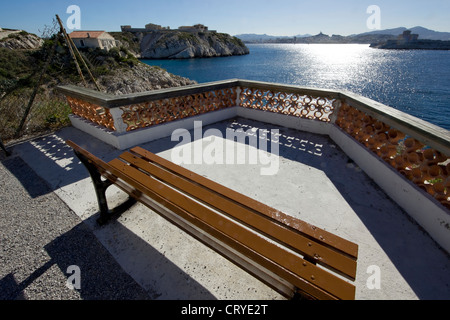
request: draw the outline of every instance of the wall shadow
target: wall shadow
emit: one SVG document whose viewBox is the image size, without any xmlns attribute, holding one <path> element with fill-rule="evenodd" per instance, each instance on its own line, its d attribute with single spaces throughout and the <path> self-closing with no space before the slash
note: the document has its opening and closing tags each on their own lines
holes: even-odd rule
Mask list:
<svg viewBox="0 0 450 320">
<path fill-rule="evenodd" d="M 270 137 L 278 142 L 279 156 L 289 160 L 298 162 L 324 172 L 347 203 L 370 232 L 373 237 L 414 292 L 421 299 L 450 299 L 450 272 L 449 257 L 420 226 L 409 217 L 407 213 L 385 194 L 383 190 L 354 163 L 328 136 L 309 133 L 239 117 L 203 127 L 203 133 L 210 129 L 216 129 L 220 138 L 227 138 L 227 131 L 233 131 L 240 130 L 254 134 L 255 130 L 269 131 L 273 129 L 279 129 L 279 135 Z M 178 142 L 171 142 L 169 138 L 164 138 L 155 143 L 144 144 L 142 147 L 154 153 L 165 151 L 175 146 Z M 248 182 L 246 178 L 242 176 L 242 180 L 235 183 L 244 183 Z M 244 143 L 249 144 L 250 139 L 246 139 Z M 194 137 L 193 130 L 189 133 Z"/>
<path fill-rule="evenodd" d="M 417 296 L 421 299 L 450 299 L 450 258 L 419 225 L 409 217 L 407 213 L 385 194 L 383 190 L 352 161 L 329 137 L 286 128 L 247 119 L 239 118 L 233 125 L 233 129 L 240 128 L 247 130 L 252 127 L 267 130 L 278 129 L 280 133 L 279 140 L 279 156 L 323 171 L 349 205 L 369 231 Z M 391 208 L 392 212 L 385 212 L 386 208 Z"/>
<path fill-rule="evenodd" d="M 88 172 L 75 155 L 72 148 L 65 143 L 66 140 L 71 140 L 88 150 L 103 160 L 108 161 L 120 155 L 120 151 L 87 134 L 72 127 L 66 127 L 53 134 L 48 135 L 29 141 L 21 143 L 11 147 L 12 155 L 6 160 L 7 164 L 5 165 L 9 170 L 27 189 L 31 197 L 36 197 L 42 195 L 44 191 L 37 191 L 29 188 L 26 175 L 22 174 L 22 169 L 14 162 L 24 162 L 40 177 L 46 182 L 49 188 L 46 192 L 51 192 L 59 188 L 72 184 L 89 177 Z"/>
<path fill-rule="evenodd" d="M 44 195 L 50 192 L 50 190 L 36 174 L 23 160 L 22 158 L 15 156 L 6 159 L 1 162 L 7 170 L 17 178 L 17 179 L 30 196 L 32 198 L 36 198 L 40 196 Z"/>
</svg>

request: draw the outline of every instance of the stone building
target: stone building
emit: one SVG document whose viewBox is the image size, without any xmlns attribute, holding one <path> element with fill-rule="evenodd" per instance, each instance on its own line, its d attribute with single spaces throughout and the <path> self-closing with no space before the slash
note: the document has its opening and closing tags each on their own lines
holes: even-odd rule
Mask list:
<svg viewBox="0 0 450 320">
<path fill-rule="evenodd" d="M 158 32 L 167 31 L 171 31 L 170 27 L 163 27 L 160 25 L 150 23 L 146 25 L 145 24 L 145 28 L 134 28 L 130 25 L 122 25 L 121 27 L 121 32 L 142 33 Z M 202 24 L 195 24 L 197 25 L 189 26 L 181 26 L 177 29 L 173 29 L 178 31 L 195 33 L 202 32 L 206 33 L 207 32 L 217 32 L 214 30 L 209 30 L 208 27 Z"/>
<path fill-rule="evenodd" d="M 195 24 L 197 25 L 189 26 L 181 26 L 177 29 L 184 32 L 215 32 L 213 31 L 208 29 L 208 27 L 202 24 Z"/>
<path fill-rule="evenodd" d="M 108 33 L 104 31 L 74 31 L 69 35 L 75 44 L 77 48 L 98 48 L 103 49 L 108 51 L 113 48 L 118 46 L 118 42 Z"/>
<path fill-rule="evenodd" d="M 163 27 L 160 25 L 158 25 L 151 23 L 145 25 L 145 28 L 134 28 L 130 25 L 123 25 L 121 26 L 121 30 L 122 32 L 126 32 L 139 33 L 139 32 L 143 33 L 148 32 L 159 31 L 170 30 L 170 27 Z"/>
<path fill-rule="evenodd" d="M 161 30 L 164 28 L 160 25 L 158 25 L 150 23 L 145 25 L 145 29 L 148 31 L 152 31 L 154 30 L 156 31 Z"/>
<path fill-rule="evenodd" d="M 402 33 L 404 34 L 399 35 L 397 40 L 402 42 L 406 42 L 417 41 L 419 36 L 418 34 L 412 34 L 410 30 L 407 30 Z"/>
</svg>

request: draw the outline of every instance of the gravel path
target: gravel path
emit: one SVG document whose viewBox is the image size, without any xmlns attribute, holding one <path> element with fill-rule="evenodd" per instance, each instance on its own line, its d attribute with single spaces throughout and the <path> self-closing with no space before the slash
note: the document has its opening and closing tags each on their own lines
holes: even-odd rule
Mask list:
<svg viewBox="0 0 450 320">
<path fill-rule="evenodd" d="M 145 300 L 149 298 L 147 294 L 129 275 L 125 273 L 109 253 L 98 241 L 87 225 L 61 201 L 20 157 L 14 156 L 0 162 L 0 300 Z M 75 273 L 68 271 L 69 266 L 79 266 L 80 274 L 80 289 L 69 289 L 66 285 Z"/>
</svg>

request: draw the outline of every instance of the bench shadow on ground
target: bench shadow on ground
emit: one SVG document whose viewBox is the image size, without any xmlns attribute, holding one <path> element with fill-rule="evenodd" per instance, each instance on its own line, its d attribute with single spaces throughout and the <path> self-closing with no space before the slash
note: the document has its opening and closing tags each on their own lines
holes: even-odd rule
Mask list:
<svg viewBox="0 0 450 320">
<path fill-rule="evenodd" d="M 58 277 L 59 283 L 52 282 L 51 285 L 60 287 L 60 295 L 53 298 L 62 300 L 66 296 L 63 292 L 69 290 L 76 290 L 82 300 L 154 300 L 159 298 L 163 293 L 152 288 L 144 288 L 137 284 L 133 278 L 124 271 L 105 248 L 98 241 L 90 229 L 85 224 L 81 223 L 46 245 L 44 249 L 51 259 L 35 270 L 25 279 L 19 283 L 11 272 L 0 280 L 0 300 L 24 300 L 28 298 L 24 292 L 30 285 L 56 265 L 65 276 Z M 166 258 L 162 254 L 125 228 L 120 226 L 114 228 L 138 249 L 146 254 L 140 256 L 138 260 L 144 263 L 148 261 L 159 261 L 164 268 L 163 272 L 165 279 L 164 300 L 215 300 L 216 298 L 206 289 Z M 80 267 L 80 289 L 65 289 L 66 283 L 77 284 L 71 276 L 76 274 L 68 268 L 72 266 Z M 179 282 L 189 282 L 188 290 L 177 285 Z M 159 270 L 157 276 L 161 276 Z M 151 273 L 152 269 L 146 272 Z"/>
<path fill-rule="evenodd" d="M 27 300 L 26 289 L 56 265 L 61 272 L 56 276 L 58 281 L 47 282 L 44 280 L 39 283 L 57 286 L 58 290 L 53 289 L 49 290 L 53 292 L 59 291 L 51 299 L 74 299 L 78 296 L 84 300 L 146 300 L 152 298 L 152 294 L 144 291 L 130 276 L 125 273 L 109 253 L 98 241 L 86 225 L 80 223 L 72 229 L 49 243 L 43 248 L 49 257 L 48 261 L 35 270 L 25 279 L 18 282 L 12 273 L 0 280 L 1 293 L 0 300 Z M 80 287 L 75 295 L 69 292 L 70 290 L 65 283 L 77 284 L 71 276 L 76 274 L 68 268 L 72 266 L 80 267 Z"/>
<path fill-rule="evenodd" d="M 110 254 L 98 241 L 92 232 L 83 222 L 46 245 L 44 249 L 51 259 L 35 270 L 25 279 L 19 282 L 15 278 L 12 272 L 0 280 L 0 300 L 22 300 L 27 299 L 25 291 L 30 285 L 56 265 L 64 276 L 58 276 L 59 283 L 50 282 L 49 285 L 60 287 L 60 296 L 52 297 L 59 300 L 71 294 L 63 291 L 73 290 L 65 287 L 67 282 L 77 284 L 71 276 L 76 274 L 68 268 L 72 266 L 79 266 L 80 276 L 80 288 L 75 289 L 82 300 L 151 300 L 158 299 L 163 293 L 152 288 L 142 288 L 131 276 L 126 273 Z M 163 299 L 176 300 L 212 300 L 216 298 L 193 279 L 188 276 L 179 268 L 164 257 L 163 255 L 123 227 L 118 231 L 145 255 L 139 257 L 139 261 L 159 261 L 164 268 L 164 274 L 167 286 L 163 288 L 167 293 Z M 189 280 L 189 291 L 174 285 L 175 284 Z M 148 269 L 148 273 L 153 271 Z"/>
<path fill-rule="evenodd" d="M 49 283 L 44 279 L 40 283 L 56 286 L 61 289 L 51 291 L 56 292 L 55 299 L 63 299 L 68 297 L 77 299 L 77 295 L 84 300 L 152 300 L 157 299 L 165 292 L 165 299 L 172 299 L 176 300 L 193 299 L 212 300 L 216 298 L 207 290 L 184 272 L 149 244 L 120 224 L 113 221 L 110 225 L 103 227 L 96 226 L 94 232 L 109 232 L 112 228 L 115 235 L 120 235 L 121 239 L 126 239 L 140 255 L 135 261 L 144 265 L 149 261 L 157 261 L 163 266 L 164 270 L 146 270 L 146 273 L 157 272 L 157 277 L 164 273 L 165 279 L 165 287 L 158 291 L 151 288 L 143 288 L 128 274 L 121 267 L 111 254 L 100 242 L 96 237 L 91 226 L 96 225 L 95 219 L 99 217 L 95 215 L 82 222 L 76 224 L 73 228 L 59 236 L 44 246 L 43 250 L 48 254 L 48 260 L 34 270 L 24 280 L 18 281 L 12 272 L 0 279 L 0 300 L 27 300 L 26 289 L 36 281 L 57 266 L 60 271 Z M 32 198 L 37 198 L 52 191 L 47 184 L 24 162 L 18 157 L 5 159 L 2 164 L 12 172 Z M 71 281 L 72 271 L 67 269 L 72 266 L 80 267 L 80 287 L 75 295 L 67 291 L 72 290 L 66 287 L 66 282 L 76 283 Z M 179 288 L 175 284 L 189 280 L 189 288 Z"/>
<path fill-rule="evenodd" d="M 355 189 L 348 177 L 353 174 L 349 168 L 355 168 L 353 162 L 328 137 L 301 132 L 304 148 L 293 147 L 300 132 L 293 130 L 295 134 L 289 129 L 242 118 L 238 118 L 236 122 L 232 119 L 204 127 L 203 131 L 213 128 L 222 132 L 222 136 L 226 137 L 226 130 L 231 127 L 235 130 L 241 128 L 245 131 L 252 127 L 269 130 L 275 128 L 280 130 L 279 151 L 281 157 L 307 165 L 323 171 L 364 224 L 418 297 L 422 299 L 449 299 L 448 255 L 438 249 L 435 243 L 422 233 L 419 227 L 415 225 L 417 238 L 408 236 L 407 241 L 398 241 L 398 230 L 402 230 L 405 223 L 413 224 L 404 213 L 399 217 L 386 216 L 376 204 L 363 203 L 367 196 L 364 190 Z M 24 159 L 37 172 L 46 172 L 46 179 L 51 191 L 89 177 L 85 167 L 74 157 L 72 149 L 65 144 L 65 140 L 71 140 L 105 161 L 111 161 L 123 152 L 105 144 L 86 134 L 69 127 L 49 136 L 41 138 L 15 149 L 15 153 Z M 142 145 L 144 149 L 157 153 L 169 150 L 178 145 L 179 141 L 171 141 L 170 136 Z M 160 254 L 146 243 L 141 243 L 148 255 L 145 259 L 152 259 L 152 255 Z M 365 180 L 376 195 L 383 193 L 367 175 Z M 169 268 L 169 274 L 180 276 L 180 270 L 174 265 Z M 36 196 L 49 191 L 30 189 L 30 196 Z M 341 165 L 341 169 L 329 163 L 337 160 Z M 430 273 L 430 265 L 427 261 L 435 263 L 434 269 Z M 26 179 L 23 183 L 25 189 L 28 185 Z M 135 242 L 143 241 L 137 236 Z M 129 231 L 123 228 L 124 235 Z M 199 288 L 202 293 L 205 288 Z M 322 146 L 317 150 L 316 145 Z M 17 172 L 11 172 L 17 176 Z M 373 214 L 379 211 L 379 215 Z"/>
</svg>

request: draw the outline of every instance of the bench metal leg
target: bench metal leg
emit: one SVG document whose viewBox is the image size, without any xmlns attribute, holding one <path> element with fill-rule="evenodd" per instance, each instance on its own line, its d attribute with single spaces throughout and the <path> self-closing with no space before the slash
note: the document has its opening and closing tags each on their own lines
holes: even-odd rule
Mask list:
<svg viewBox="0 0 450 320">
<path fill-rule="evenodd" d="M 5 152 L 6 156 L 10 156 L 11 155 L 7 150 L 2 141 L 0 137 L 0 148 Z"/>
<path fill-rule="evenodd" d="M 133 206 L 137 201 L 137 200 L 130 196 L 125 202 L 113 209 L 109 209 L 106 197 L 106 192 L 109 187 L 114 183 L 109 180 L 102 180 L 102 177 L 96 166 L 92 163 L 84 156 L 78 152 L 74 151 L 77 156 L 87 169 L 91 177 L 95 190 L 99 207 L 100 212 L 100 216 L 97 220 L 98 225 L 103 225 L 112 219 L 119 216 Z"/>
<path fill-rule="evenodd" d="M 292 298 L 293 301 L 314 300 L 310 295 L 303 291 L 297 288 L 296 289 L 294 295 Z M 303 258 L 304 260 L 309 262 L 315 265 L 317 264 L 317 261 L 313 258 L 305 255 Z"/>
<path fill-rule="evenodd" d="M 304 292 L 299 290 L 300 289 L 296 289 L 296 290 L 293 297 L 292 296 L 291 301 L 307 301 L 314 300 L 313 298 Z"/>
</svg>

